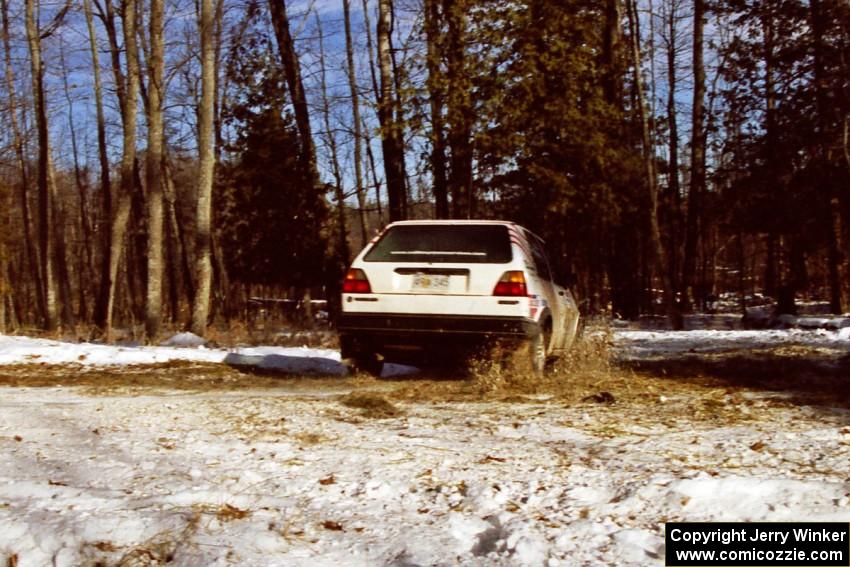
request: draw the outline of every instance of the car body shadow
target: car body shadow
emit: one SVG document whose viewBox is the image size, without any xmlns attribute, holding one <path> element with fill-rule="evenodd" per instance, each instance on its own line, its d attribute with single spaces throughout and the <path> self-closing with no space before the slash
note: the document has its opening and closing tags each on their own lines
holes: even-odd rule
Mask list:
<svg viewBox="0 0 850 567">
<path fill-rule="evenodd" d="M 345 365 L 339 361 L 323 357 L 310 357 L 276 354 L 251 354 L 229 353 L 225 358 L 223 362 L 230 367 L 241 372 L 264 375 L 288 375 L 326 377 L 332 376 L 343 377 L 347 375 L 347 370 Z"/>
</svg>

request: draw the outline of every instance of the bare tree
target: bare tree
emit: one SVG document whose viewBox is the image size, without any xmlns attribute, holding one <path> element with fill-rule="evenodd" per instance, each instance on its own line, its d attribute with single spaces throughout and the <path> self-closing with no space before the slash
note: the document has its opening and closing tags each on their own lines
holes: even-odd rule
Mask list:
<svg viewBox="0 0 850 567">
<path fill-rule="evenodd" d="M 691 153 L 691 171 L 687 213 L 682 284 L 686 301 L 696 300 L 694 288 L 696 260 L 702 197 L 706 186 L 706 161 L 705 102 L 706 78 L 704 64 L 703 42 L 705 13 L 705 0 L 694 0 L 693 53 L 693 70 L 694 80 L 692 114 Z"/>
<path fill-rule="evenodd" d="M 191 327 L 193 333 L 203 336 L 206 330 L 209 313 L 212 278 L 211 239 L 212 221 L 212 194 L 215 160 L 213 140 L 215 94 L 216 85 L 214 35 L 214 14 L 211 0 L 201 0 L 200 5 L 201 95 L 198 113 L 198 148 L 199 156 L 196 219 L 196 257 L 195 270 L 196 292 L 194 298 Z"/>
<path fill-rule="evenodd" d="M 40 221 L 41 273 L 42 279 L 41 286 L 44 290 L 45 304 L 45 315 L 43 323 L 45 330 L 52 331 L 58 327 L 58 287 L 55 264 L 55 241 L 54 204 L 56 197 L 55 175 L 53 174 L 44 83 L 44 68 L 41 55 L 41 44 L 42 32 L 37 28 L 35 0 L 26 0 L 25 7 L 26 30 L 30 55 L 33 95 L 35 99 L 35 110 L 39 144 L 38 177 L 39 212 Z M 64 16 L 64 10 L 56 17 Z"/>
<path fill-rule="evenodd" d="M 117 205 L 111 220 L 110 235 L 108 287 L 104 326 L 105 335 L 109 341 L 112 337 L 112 329 L 118 274 L 132 202 L 132 196 L 135 184 L 134 175 L 136 132 L 137 102 L 139 87 L 139 68 L 136 31 L 136 0 L 123 0 L 121 14 L 127 72 L 122 110 L 123 130 L 123 146 L 120 173 L 121 177 Z M 116 81 L 121 77 L 120 66 L 115 68 Z"/>
<path fill-rule="evenodd" d="M 148 132 L 146 164 L 148 211 L 147 284 L 145 325 L 147 340 L 154 341 L 159 334 L 162 315 L 163 237 L 163 198 L 162 175 L 163 133 L 163 111 L 162 107 L 163 93 L 164 45 L 163 0 L 150 0 L 150 51 L 148 61 Z"/>
<path fill-rule="evenodd" d="M 322 97 L 322 113 L 324 125 L 326 142 L 330 151 L 331 165 L 334 181 L 334 190 L 337 203 L 338 256 L 340 270 L 344 270 L 350 260 L 350 255 L 347 237 L 345 202 L 342 174 L 338 157 L 338 152 L 335 135 L 331 125 L 330 117 L 331 113 L 327 85 L 324 37 L 320 18 L 317 14 L 315 19 L 319 42 L 319 49 L 320 77 Z"/>
<path fill-rule="evenodd" d="M 648 189 L 650 206 L 649 215 L 652 248 L 658 272 L 662 280 L 666 307 L 671 326 L 675 329 L 682 329 L 681 315 L 678 310 L 668 268 L 668 258 L 662 241 L 658 216 L 658 195 L 657 176 L 655 168 L 655 158 L 647 113 L 641 66 L 640 35 L 638 25 L 638 14 L 635 0 L 627 0 L 627 10 L 631 40 L 633 64 L 633 77 L 637 110 L 641 127 L 643 153 L 645 172 L 645 181 Z"/>
<path fill-rule="evenodd" d="M 18 187 L 18 195 L 26 254 L 26 260 L 31 280 L 35 287 L 36 304 L 38 308 L 38 315 L 43 321 L 46 317 L 44 291 L 41 285 L 40 264 L 39 252 L 32 234 L 32 224 L 29 201 L 29 179 L 27 161 L 25 154 L 23 134 L 18 122 L 18 103 L 15 89 L 10 40 L 8 6 L 7 0 L 0 0 L 2 8 L 2 32 L 4 48 L 7 97 L 10 110 L 9 115 L 9 123 L 11 127 L 16 158 L 20 176 Z"/>
<path fill-rule="evenodd" d="M 315 149 L 313 143 L 310 122 L 309 112 L 298 59 L 290 29 L 285 0 L 269 0 L 273 26 L 284 71 L 284 74 L 290 94 L 301 145 L 301 158 L 303 166 L 315 188 L 319 186 L 319 176 L 316 164 Z"/>
<path fill-rule="evenodd" d="M 80 213 L 79 218 L 83 236 L 83 251 L 81 265 L 79 272 L 79 312 L 81 318 L 88 320 L 86 293 L 89 282 L 94 281 L 93 255 L 92 244 L 92 230 L 90 219 L 87 192 L 87 185 L 80 164 L 75 119 L 74 101 L 68 79 L 69 73 L 66 61 L 64 43 L 60 50 L 60 61 L 65 99 L 68 106 L 68 120 L 74 171 L 74 178 L 80 204 Z"/>
<path fill-rule="evenodd" d="M 405 190 L 404 154 L 401 127 L 394 116 L 395 103 L 393 90 L 394 84 L 391 59 L 391 22 L 392 0 L 378 0 L 378 14 L 377 31 L 378 57 L 380 77 L 380 95 L 378 99 L 378 112 L 381 131 L 383 158 L 387 187 L 390 222 L 405 218 Z"/>
<path fill-rule="evenodd" d="M 363 245 L 368 242 L 368 233 L 365 208 L 366 204 L 362 166 L 362 136 L 360 112 L 359 95 L 354 57 L 350 12 L 350 0 L 343 0 L 343 10 L 346 41 L 346 55 L 349 87 L 351 98 L 353 129 L 355 184 L 356 195 L 358 203 L 361 234 Z"/>
<path fill-rule="evenodd" d="M 110 168 L 107 150 L 106 137 L 106 128 L 104 110 L 99 56 L 90 0 L 84 0 L 83 4 L 89 37 L 89 46 L 92 63 L 92 72 L 95 100 L 98 154 L 100 167 L 101 205 L 101 217 L 103 225 L 108 227 L 112 213 Z M 108 228 L 100 227 L 102 252 L 100 269 L 101 275 L 100 290 L 108 289 L 109 267 L 110 232 Z M 94 317 L 95 323 L 103 325 L 105 322 L 105 315 L 106 303 L 101 292 L 96 303 Z"/>
<path fill-rule="evenodd" d="M 662 15 L 663 25 L 661 35 L 665 50 L 667 73 L 667 96 L 668 146 L 669 159 L 668 172 L 668 190 L 670 202 L 670 215 L 668 232 L 669 244 L 669 269 L 672 287 L 678 292 L 679 253 L 681 238 L 680 230 L 682 205 L 680 180 L 678 115 L 676 97 L 679 88 L 678 77 L 678 58 L 680 50 L 680 35 L 678 25 L 682 19 L 680 0 L 665 0 L 662 4 Z"/>
</svg>

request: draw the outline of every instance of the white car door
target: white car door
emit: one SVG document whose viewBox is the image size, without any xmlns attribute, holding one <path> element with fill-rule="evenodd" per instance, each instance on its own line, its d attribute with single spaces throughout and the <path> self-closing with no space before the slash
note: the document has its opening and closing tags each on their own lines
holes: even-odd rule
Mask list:
<svg viewBox="0 0 850 567">
<path fill-rule="evenodd" d="M 528 238 L 538 278 L 544 293 L 544 299 L 551 315 L 552 321 L 552 336 L 550 342 L 546 347 L 549 355 L 555 350 L 560 349 L 564 339 L 564 328 L 566 312 L 566 306 L 559 292 L 559 287 L 554 284 L 551 268 L 545 253 L 543 241 L 534 235 L 529 233 Z"/>
</svg>

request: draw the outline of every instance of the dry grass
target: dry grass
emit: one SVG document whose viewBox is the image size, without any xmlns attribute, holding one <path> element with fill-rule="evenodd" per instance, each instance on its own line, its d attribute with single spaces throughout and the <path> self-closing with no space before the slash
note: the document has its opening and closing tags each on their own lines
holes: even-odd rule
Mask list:
<svg viewBox="0 0 850 567">
<path fill-rule="evenodd" d="M 163 364 L 116 368 L 30 364 L 0 367 L 0 386 L 81 386 L 89 395 L 131 395 L 157 389 L 207 391 L 226 391 L 256 389 L 283 389 L 291 393 L 303 392 L 305 397 L 313 400 L 317 391 L 342 393 L 341 404 L 361 411 L 341 414 L 341 419 L 390 418 L 403 414 L 397 403 L 477 403 L 552 404 L 603 408 L 607 411 L 637 407 L 650 412 L 660 409 L 698 420 L 740 419 L 741 394 L 748 391 L 773 394 L 770 405 L 820 405 L 834 407 L 849 407 L 850 356 L 801 346 L 782 346 L 755 351 L 672 355 L 651 360 L 617 362 L 611 347 L 611 334 L 603 330 L 586 335 L 544 376 L 510 370 L 500 353 L 474 362 L 471 373 L 461 369 L 441 369 L 404 377 L 378 380 L 361 375 L 346 378 L 256 374 L 221 365 L 177 361 Z M 258 430 L 279 435 L 289 435 L 281 423 L 250 423 L 245 424 L 246 435 L 256 436 Z"/>
<path fill-rule="evenodd" d="M 402 414 L 401 410 L 379 393 L 367 391 L 355 391 L 341 398 L 341 402 L 345 407 L 360 409 L 360 416 L 376 419 L 380 419 L 397 417 Z"/>
<path fill-rule="evenodd" d="M 313 446 L 321 444 L 330 440 L 327 436 L 314 432 L 305 431 L 303 432 L 296 433 L 291 436 L 294 440 L 298 441 L 301 446 Z"/>
<path fill-rule="evenodd" d="M 221 505 L 215 513 L 215 517 L 221 522 L 226 522 L 243 519 L 251 515 L 251 511 L 240 509 L 227 503 Z"/>
<path fill-rule="evenodd" d="M 229 346 L 244 345 L 256 345 L 294 347 L 305 346 L 313 348 L 338 348 L 337 333 L 326 329 L 306 329 L 280 323 L 267 325 L 249 326 L 242 322 L 235 322 L 227 326 L 211 326 L 205 336 L 212 345 L 225 345 Z"/>
<path fill-rule="evenodd" d="M 285 388 L 289 390 L 302 391 L 349 389 L 358 380 L 344 380 L 337 377 L 321 377 L 290 375 L 266 372 L 260 373 L 247 372 L 224 364 L 202 363 L 175 360 L 170 362 L 145 365 L 115 367 L 87 366 L 79 364 L 52 365 L 35 363 L 11 365 L 0 365 L 0 386 L 23 387 L 45 387 L 68 386 L 84 388 L 85 393 L 92 395 L 120 395 L 153 389 L 163 389 L 201 391 L 227 391 L 253 389 Z"/>
</svg>

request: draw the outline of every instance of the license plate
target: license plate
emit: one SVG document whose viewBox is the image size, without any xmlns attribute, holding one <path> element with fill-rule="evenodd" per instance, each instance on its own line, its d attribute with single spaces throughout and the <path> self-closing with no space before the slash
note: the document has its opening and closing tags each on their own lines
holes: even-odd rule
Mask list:
<svg viewBox="0 0 850 567">
<path fill-rule="evenodd" d="M 444 292 L 448 291 L 449 285 L 449 275 L 415 273 L 413 274 L 412 289 L 415 290 L 437 292 Z"/>
</svg>

